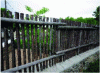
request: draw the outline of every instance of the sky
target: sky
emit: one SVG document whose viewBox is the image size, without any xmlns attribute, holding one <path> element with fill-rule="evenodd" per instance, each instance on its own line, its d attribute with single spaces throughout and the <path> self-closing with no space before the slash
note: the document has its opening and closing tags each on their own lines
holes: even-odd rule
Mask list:
<svg viewBox="0 0 100 73">
<path fill-rule="evenodd" d="M 100 6 L 100 0 L 6 0 L 7 2 L 7 9 L 8 9 L 14 13 L 15 12 L 17 12 L 27 14 L 33 14 L 38 10 L 42 9 L 42 7 L 45 7 L 49 9 L 49 11 L 47 13 L 43 14 L 47 17 L 59 18 L 62 17 L 60 18 L 65 18 L 69 16 L 70 17 L 75 17 L 73 18 L 82 17 L 84 18 L 89 17 L 95 17 L 93 16 L 92 15 L 95 10 L 96 10 L 97 6 Z M 27 5 L 33 9 L 33 12 L 29 12 L 25 9 L 25 5 Z M 3 7 L 4 9 L 5 5 L 4 0 L 0 0 L 1 2 L 1 7 Z"/>
</svg>

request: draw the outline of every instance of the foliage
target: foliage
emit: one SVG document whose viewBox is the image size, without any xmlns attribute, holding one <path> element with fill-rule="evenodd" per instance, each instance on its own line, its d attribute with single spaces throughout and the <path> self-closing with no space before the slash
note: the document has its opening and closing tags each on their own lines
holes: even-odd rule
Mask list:
<svg viewBox="0 0 100 73">
<path fill-rule="evenodd" d="M 82 71 L 85 72 L 99 72 L 99 58 L 98 60 L 94 62 L 89 64 L 88 68 L 85 70 Z"/>
<path fill-rule="evenodd" d="M 30 12 L 33 12 L 32 8 L 26 5 L 25 6 L 26 10 Z"/>
<path fill-rule="evenodd" d="M 66 20 L 74 21 L 76 20 L 72 17 L 69 17 L 69 16 L 64 19 Z"/>
<path fill-rule="evenodd" d="M 36 15 L 40 15 L 45 13 L 49 11 L 49 9 L 44 7 L 42 9 L 36 12 Z"/>
<path fill-rule="evenodd" d="M 1 17 L 3 17 L 3 13 L 7 10 L 5 8 L 2 8 L 0 9 L 1 13 Z M 6 13 L 6 17 L 9 17 L 9 11 L 8 9 Z M 11 16 L 14 17 L 14 15 Z"/>
<path fill-rule="evenodd" d="M 75 21 L 80 22 L 81 22 L 89 24 L 98 25 L 100 23 L 97 21 L 93 18 L 87 18 L 79 17 L 75 19 L 76 18 L 70 17 L 66 17 L 65 20 Z"/>
<path fill-rule="evenodd" d="M 49 9 L 44 7 L 43 8 L 35 12 L 37 13 L 34 13 L 34 16 L 38 15 L 36 16 L 38 16 L 42 14 L 44 14 L 49 11 Z M 32 12 L 33 12 L 32 8 L 26 5 L 25 7 L 27 11 Z"/>
<path fill-rule="evenodd" d="M 99 23 L 99 7 L 100 7 L 99 5 L 93 13 L 93 16 L 95 16 L 95 18 Z"/>
</svg>

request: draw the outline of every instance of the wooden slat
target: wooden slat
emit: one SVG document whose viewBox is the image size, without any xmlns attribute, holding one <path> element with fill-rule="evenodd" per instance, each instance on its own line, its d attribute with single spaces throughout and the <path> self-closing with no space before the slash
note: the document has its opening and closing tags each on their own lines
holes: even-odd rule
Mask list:
<svg viewBox="0 0 100 73">
<path fill-rule="evenodd" d="M 50 25 L 50 39 L 49 50 L 50 48 L 49 54 L 51 57 L 51 48 L 52 36 L 52 25 Z M 49 65 L 51 68 L 51 60 L 49 60 Z"/>
<path fill-rule="evenodd" d="M 10 54 L 10 51 L 12 51 L 12 60 L 9 55 L 9 68 L 12 68 L 16 66 L 15 55 L 14 40 L 13 27 L 13 23 L 10 23 L 9 27 L 10 25 L 9 29 L 10 27 L 10 36 L 11 42 L 10 47 L 11 45 L 11 49 L 12 50 L 8 49 L 9 51 Z M 8 16 L 9 14 L 8 18 L 12 18 L 12 12 L 10 10 L 8 13 Z M 11 65 L 12 63 L 12 67 Z M 8 47 L 9 47 L 9 46 L 8 45 Z"/>
<path fill-rule="evenodd" d="M 4 28 L 4 32 L 5 30 L 4 35 L 5 43 L 5 47 L 6 59 L 6 69 L 9 69 L 9 59 L 8 46 L 8 40 L 7 36 L 8 38 L 7 34 L 8 34 L 7 28 Z"/>
<path fill-rule="evenodd" d="M 30 63 L 28 63 L 24 65 L 23 65 L 13 68 L 3 71 L 1 72 L 15 72 L 22 69 L 32 66 L 41 62 L 54 58 L 65 54 L 60 54 L 58 55 L 53 55 L 49 57 L 38 60 Z"/>
<path fill-rule="evenodd" d="M 5 48 L 6 58 L 5 56 L 6 60 L 6 69 L 9 69 L 10 67 L 9 54 L 8 50 L 9 52 L 8 46 L 9 48 L 8 43 L 8 33 L 9 35 L 8 30 L 9 29 L 7 25 L 6 25 L 5 29 L 4 27 L 5 32 L 4 36 L 5 34 Z M 12 11 L 11 13 L 9 10 L 8 15 L 11 15 L 8 17 L 4 11 L 4 17 L 11 18 L 13 17 L 11 17 L 12 15 Z M 5 24 L 7 24 L 6 22 Z M 9 23 L 8 24 L 9 26 Z M 4 25 L 4 24 L 3 23 L 3 25 Z M 12 24 L 11 23 L 11 25 L 12 25 Z M 7 62 L 7 60 L 8 60 L 8 61 Z"/>
<path fill-rule="evenodd" d="M 53 41 L 52 46 L 52 56 L 54 53 L 54 39 L 53 35 L 55 34 L 52 34 L 52 38 L 53 36 L 52 41 Z M 54 59 L 52 57 L 52 67 L 54 64 Z M 51 32 L 54 33 L 54 30 Z M 52 27 L 53 29 L 53 26 Z"/>
<path fill-rule="evenodd" d="M 21 64 L 21 57 L 20 44 L 20 37 L 19 28 L 19 24 L 16 24 L 16 36 L 17 40 L 16 38 L 17 42 L 17 49 L 18 61 L 18 66 L 22 65 Z M 17 12 L 15 12 L 15 19 L 19 19 L 19 13 Z M 21 71 L 22 70 L 18 71 L 21 72 Z"/>
<path fill-rule="evenodd" d="M 25 24 L 21 24 L 22 31 L 22 35 L 23 45 L 23 64 L 26 64 L 26 53 L 25 40 L 25 31 L 24 27 L 26 27 Z M 23 20 L 24 20 L 24 14 L 22 13 L 20 13 L 20 19 Z M 25 67 L 24 72 L 26 72 L 26 68 Z"/>
<path fill-rule="evenodd" d="M 29 25 L 27 23 L 26 27 L 27 31 L 27 41 L 28 53 L 28 63 L 31 62 L 30 57 L 30 38 L 29 29 Z M 30 15 L 26 14 L 26 20 L 29 20 L 29 16 Z M 31 72 L 31 67 L 29 67 L 29 72 Z"/>
<path fill-rule="evenodd" d="M 48 57 L 48 25 L 46 25 L 46 57 Z M 46 60 L 46 68 L 48 68 L 48 60 Z M 48 22 L 49 18 L 46 18 L 46 22 Z"/>
<path fill-rule="evenodd" d="M 42 56 L 42 49 L 41 45 L 43 44 L 41 44 L 42 38 L 42 31 L 41 33 L 42 29 L 42 26 L 40 24 L 39 29 L 39 50 L 40 56 L 39 57 L 41 60 Z M 42 63 L 40 63 L 40 69 L 42 72 L 43 68 Z M 42 21 L 42 16 L 40 16 L 39 19 L 39 21 Z"/>
<path fill-rule="evenodd" d="M 46 50 L 45 45 L 45 40 L 46 42 L 45 37 L 46 39 L 45 34 L 45 25 L 43 25 L 43 58 L 47 57 L 45 55 L 46 53 L 45 48 Z M 46 61 L 43 61 L 43 69 L 45 69 L 45 65 Z M 43 17 L 43 22 L 45 22 L 45 17 Z"/>
<path fill-rule="evenodd" d="M 31 35 L 32 47 L 32 61 L 33 63 L 36 53 L 35 49 L 36 49 L 34 46 L 34 40 L 33 29 L 33 25 L 31 25 Z M 33 71 L 31 72 L 34 72 L 34 67 L 33 65 L 32 68 Z"/>
<path fill-rule="evenodd" d="M 45 38 L 44 40 L 45 36 L 45 29 L 43 24 L 43 58 L 45 58 Z M 45 60 L 43 63 L 43 69 L 45 69 Z"/>
<path fill-rule="evenodd" d="M 13 27 L 13 22 L 12 25 L 10 28 L 11 41 L 11 45 L 12 53 L 12 68 L 15 67 L 16 67 L 16 63 L 15 52 L 14 42 L 14 38 Z M 12 13 L 10 11 L 10 16 L 12 19 Z"/>
<path fill-rule="evenodd" d="M 36 50 L 34 42 L 34 36 L 35 38 L 33 31 L 34 27 L 33 29 L 33 25 L 31 25 L 31 39 L 32 45 L 31 43 L 32 49 L 32 58 L 31 56 L 32 60 L 31 58 L 32 63 L 34 61 L 36 60 L 35 56 L 36 56 Z M 34 16 L 32 14 L 30 18 L 32 21 L 34 18 Z M 31 72 L 34 72 L 34 66 L 33 64 Z M 35 59 L 35 60 L 34 60 L 34 59 Z"/>
<path fill-rule="evenodd" d="M 2 37 L 1 40 L 1 71 L 5 70 L 4 69 L 4 60 L 3 55 L 4 57 L 3 52 L 4 52 L 2 44 L 3 40 L 2 42 Z M 3 29 L 1 24 L 1 32 L 3 32 L 2 29 Z M 1 33 L 1 38 L 3 34 L 4 33 Z"/>
<path fill-rule="evenodd" d="M 38 33 L 38 25 L 35 25 L 35 38 L 36 44 L 35 42 L 36 47 L 36 51 L 37 55 L 36 53 L 37 57 L 36 60 L 40 59 L 38 58 L 39 56 L 39 51 L 38 40 L 37 41 L 38 37 L 39 37 L 37 31 Z M 37 63 L 36 66 L 37 71 L 39 71 L 39 65 Z M 38 17 L 36 16 L 35 16 L 35 20 L 36 22 Z"/>
<path fill-rule="evenodd" d="M 57 26 L 54 26 L 53 28 L 55 31 L 55 38 L 54 36 L 55 42 L 55 48 L 54 52 L 57 52 L 58 50 L 58 34 L 57 36 L 58 33 Z M 58 63 L 58 58 L 55 58 L 54 60 L 54 64 Z M 55 17 L 53 21 L 56 22 L 57 22 L 57 19 Z"/>
</svg>

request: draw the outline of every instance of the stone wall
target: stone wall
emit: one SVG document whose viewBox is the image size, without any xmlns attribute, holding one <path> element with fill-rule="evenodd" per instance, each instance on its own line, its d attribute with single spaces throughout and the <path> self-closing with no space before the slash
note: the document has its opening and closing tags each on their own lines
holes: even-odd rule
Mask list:
<svg viewBox="0 0 100 73">
<path fill-rule="evenodd" d="M 88 69 L 86 68 L 90 65 L 88 64 L 95 61 L 98 59 L 99 59 L 99 52 L 96 52 L 96 53 L 88 57 L 79 63 L 74 65 L 68 69 L 63 72 L 83 72 L 84 69 Z"/>
</svg>

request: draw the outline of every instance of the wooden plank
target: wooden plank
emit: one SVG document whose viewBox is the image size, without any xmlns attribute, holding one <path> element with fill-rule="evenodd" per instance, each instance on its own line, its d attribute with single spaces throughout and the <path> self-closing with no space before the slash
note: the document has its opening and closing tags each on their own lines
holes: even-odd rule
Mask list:
<svg viewBox="0 0 100 73">
<path fill-rule="evenodd" d="M 53 39 L 52 50 L 52 55 L 56 54 L 55 53 L 55 41 L 54 43 L 55 39 L 54 36 L 55 38 L 55 30 L 53 29 L 54 27 L 54 25 L 52 25 L 53 33 L 52 38 L 53 36 L 52 41 Z M 52 58 L 52 67 L 54 64 L 54 58 Z M 55 20 L 53 19 L 52 17 L 53 21 Z"/>
<path fill-rule="evenodd" d="M 51 57 L 51 48 L 52 36 L 52 25 L 50 25 L 50 39 L 49 50 L 50 48 L 49 54 Z M 51 68 L 51 60 L 49 60 L 49 65 Z"/>
<path fill-rule="evenodd" d="M 37 40 L 37 25 L 35 25 L 35 44 L 36 52 L 35 59 L 38 60 L 38 46 L 37 43 L 38 45 Z M 37 71 L 39 71 L 39 67 L 37 63 L 36 65 Z"/>
<path fill-rule="evenodd" d="M 5 70 L 4 69 L 4 60 L 3 55 L 4 57 L 3 52 L 4 52 L 2 44 L 1 45 L 1 71 Z M 3 32 L 2 29 L 3 29 L 1 24 L 1 32 Z M 3 42 L 2 39 L 4 38 L 1 38 L 1 43 Z M 1 37 L 2 37 L 3 33 L 1 33 Z"/>
<path fill-rule="evenodd" d="M 42 29 L 42 26 L 40 24 L 39 29 L 39 50 L 40 56 L 39 57 L 41 60 L 42 56 L 42 49 L 41 44 L 42 38 L 41 40 L 42 36 L 42 31 L 41 33 Z M 42 72 L 43 68 L 42 63 L 40 63 L 40 69 Z M 42 21 L 42 16 L 39 16 L 39 21 Z"/>
<path fill-rule="evenodd" d="M 31 25 L 31 34 L 32 46 L 32 61 L 33 63 L 36 53 L 36 49 L 35 51 L 36 48 L 34 46 L 34 38 L 33 29 L 33 25 Z M 34 72 L 34 66 L 32 66 L 32 72 Z"/>
<path fill-rule="evenodd" d="M 23 45 L 23 63 L 26 64 L 26 53 L 25 40 L 25 31 L 24 27 L 26 27 L 25 24 L 21 24 L 22 31 L 22 35 Z M 20 13 L 20 19 L 23 20 L 24 20 L 24 14 L 22 13 Z M 26 72 L 26 68 L 25 67 L 24 72 Z"/>
<path fill-rule="evenodd" d="M 45 41 L 46 41 L 45 38 L 46 38 L 45 35 L 45 25 L 43 25 L 43 58 L 47 57 L 46 56 L 45 54 L 46 54 Z M 43 61 L 43 69 L 45 69 L 45 65 L 46 61 Z M 45 17 L 43 17 L 43 22 L 45 22 Z"/>
<path fill-rule="evenodd" d="M 15 54 L 14 41 L 13 28 L 13 23 L 10 23 L 10 25 L 8 24 L 10 27 L 9 26 L 10 33 L 11 45 L 10 43 L 11 49 L 7 49 L 9 50 L 7 51 L 12 51 L 12 58 L 11 60 L 9 55 L 9 68 L 10 68 L 12 68 L 16 66 L 15 58 Z M 12 18 L 12 12 L 10 11 L 9 10 L 8 15 L 9 15 L 8 18 Z M 11 67 L 11 63 L 12 63 L 12 67 Z M 9 47 L 9 46 L 8 45 L 8 47 Z M 9 53 L 10 53 L 11 52 L 9 52 Z"/>
<path fill-rule="evenodd" d="M 53 55 L 49 57 L 38 60 L 30 63 L 28 63 L 24 65 L 23 65 L 13 68 L 3 71 L 1 72 L 15 72 L 19 70 L 21 70 L 28 67 L 32 66 L 44 61 L 54 58 L 65 54 L 60 54 L 58 55 Z"/>
<path fill-rule="evenodd" d="M 7 34 L 8 34 L 7 28 L 4 28 L 4 32 L 5 30 L 4 34 L 5 44 L 5 52 L 6 56 L 5 54 L 6 58 L 5 56 L 6 60 L 6 69 L 9 69 L 9 59 L 8 46 L 8 40 L 7 36 L 8 38 Z"/>
<path fill-rule="evenodd" d="M 19 28 L 19 24 L 16 23 L 16 36 L 17 40 L 16 38 L 17 42 L 17 51 L 18 55 L 17 53 L 18 57 L 18 66 L 22 65 L 21 64 L 21 57 L 20 44 L 20 37 Z M 19 19 L 19 13 L 17 12 L 15 12 L 15 19 Z M 22 70 L 18 71 L 21 72 L 21 71 Z"/>
<path fill-rule="evenodd" d="M 59 26 L 58 29 L 71 29 L 82 30 L 80 29 L 85 30 L 95 30 L 97 28 L 89 27 L 85 27 L 73 26 Z"/>
<path fill-rule="evenodd" d="M 34 38 L 35 36 L 33 32 L 33 28 L 34 30 L 33 25 L 31 25 L 31 39 L 32 45 L 31 43 L 32 49 L 32 58 L 31 56 L 32 59 L 31 60 L 32 62 L 36 60 L 33 60 L 37 58 L 35 57 L 37 53 L 36 50 L 34 42 Z M 34 66 L 33 64 L 31 72 L 34 72 Z M 32 14 L 30 18 L 32 21 L 34 18 Z"/>
<path fill-rule="evenodd" d="M 31 62 L 30 57 L 30 38 L 29 29 L 29 25 L 27 23 L 26 27 L 27 31 L 27 42 L 28 54 L 28 63 Z M 26 20 L 29 20 L 29 16 L 30 15 L 26 14 Z M 31 67 L 29 67 L 29 72 L 31 72 Z"/>
<path fill-rule="evenodd" d="M 36 48 L 36 54 L 37 52 L 36 56 L 37 56 L 36 60 L 40 59 L 38 58 L 39 56 L 39 49 L 38 44 L 38 40 L 37 40 L 39 36 L 38 35 L 38 25 L 35 25 L 35 38 L 36 44 L 35 42 Z M 37 63 L 36 65 L 37 73 L 39 71 L 39 67 Z M 36 22 L 38 17 L 36 16 L 35 16 L 35 20 Z"/>
<path fill-rule="evenodd" d="M 52 22 L 41 22 L 35 21 L 29 20 L 31 21 L 26 20 L 22 20 L 14 19 L 8 18 L 10 19 L 2 17 L 1 16 L 1 21 L 12 23 L 16 23 L 23 24 L 21 23 L 26 24 L 30 24 L 34 25 L 32 24 L 37 25 L 37 24 L 40 25 L 65 25 L 65 23 L 60 23 L 54 22 L 50 23 Z"/>
<path fill-rule="evenodd" d="M 45 58 L 45 28 L 43 24 L 43 58 Z M 45 60 L 43 63 L 43 69 L 45 69 Z"/>
<path fill-rule="evenodd" d="M 54 34 L 53 32 L 54 36 L 52 37 L 54 38 L 53 43 L 54 41 L 54 55 L 56 51 L 56 33 L 55 28 L 56 30 L 56 26 L 53 26 L 54 32 L 53 30 Z M 56 58 L 54 58 L 54 66 L 56 63 Z M 53 18 L 53 22 L 56 22 L 56 20 L 57 19 Z"/>
<path fill-rule="evenodd" d="M 46 25 L 46 57 L 48 57 L 48 25 Z M 46 68 L 48 68 L 48 60 L 46 60 Z M 46 21 L 47 23 L 49 19 L 49 18 L 47 16 Z"/>
</svg>

